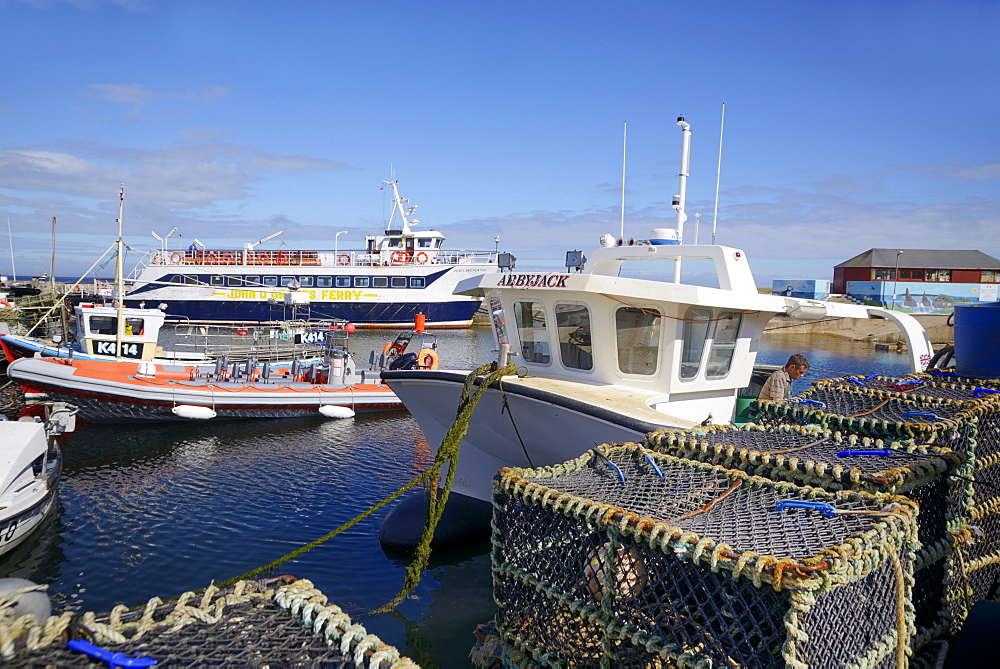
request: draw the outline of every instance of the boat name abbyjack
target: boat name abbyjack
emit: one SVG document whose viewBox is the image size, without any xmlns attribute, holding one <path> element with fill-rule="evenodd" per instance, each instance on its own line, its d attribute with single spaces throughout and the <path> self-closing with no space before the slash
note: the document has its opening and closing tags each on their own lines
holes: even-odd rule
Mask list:
<svg viewBox="0 0 1000 669">
<path fill-rule="evenodd" d="M 497 284 L 497 286 L 522 287 L 566 288 L 566 281 L 570 276 L 566 274 L 506 274 Z"/>
</svg>

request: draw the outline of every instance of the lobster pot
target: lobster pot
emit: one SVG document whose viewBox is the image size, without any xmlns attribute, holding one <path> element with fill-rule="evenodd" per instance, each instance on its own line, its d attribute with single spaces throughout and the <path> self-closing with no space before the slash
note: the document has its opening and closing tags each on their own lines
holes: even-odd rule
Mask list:
<svg viewBox="0 0 1000 669">
<path fill-rule="evenodd" d="M 917 398 L 921 401 L 932 402 L 950 401 L 965 402 L 976 405 L 982 400 L 997 400 L 994 396 L 1000 394 L 1000 389 L 995 385 L 984 385 L 983 380 L 974 380 L 964 377 L 921 374 L 902 378 L 878 376 L 846 376 L 819 380 L 814 383 L 813 387 L 819 389 L 841 389 L 880 394 L 884 397 L 891 396 Z"/>
<path fill-rule="evenodd" d="M 956 540 L 956 564 L 946 567 L 952 581 L 947 586 L 954 611 L 953 626 L 960 624 L 976 599 L 997 597 L 996 581 L 1000 575 L 1000 394 L 984 393 L 959 399 L 935 398 L 912 393 L 926 390 L 900 392 L 843 385 L 835 388 L 827 384 L 813 386 L 791 402 L 758 401 L 755 418 L 764 423 L 815 423 L 829 429 L 857 435 L 886 439 L 913 439 L 919 444 L 951 449 L 967 458 L 971 469 L 969 491 L 962 502 L 967 525 L 956 524 L 951 530 Z M 972 386 L 961 381 L 947 381 L 952 384 Z"/>
<path fill-rule="evenodd" d="M 964 574 L 954 558 L 955 536 L 969 527 L 968 501 L 971 466 L 965 457 L 948 449 L 917 445 L 913 439 L 888 443 L 883 440 L 844 434 L 815 427 L 782 425 L 771 428 L 750 425 L 741 427 L 714 426 L 692 430 L 660 430 L 647 434 L 646 445 L 655 451 L 693 460 L 715 464 L 778 481 L 783 481 L 835 491 L 847 489 L 879 493 L 904 494 L 918 505 L 917 530 L 921 547 L 916 556 L 914 605 L 919 645 L 948 631 L 955 616 L 961 613 L 950 601 L 964 582 Z"/>
<path fill-rule="evenodd" d="M 914 503 L 904 497 L 845 490 L 830 493 L 652 452 L 635 444 L 601 446 L 563 465 L 536 469 L 505 469 L 494 479 L 493 564 L 497 630 L 505 649 L 546 666 L 740 666 L 891 667 L 904 662 L 915 622 L 911 594 L 916 530 Z"/>
</svg>

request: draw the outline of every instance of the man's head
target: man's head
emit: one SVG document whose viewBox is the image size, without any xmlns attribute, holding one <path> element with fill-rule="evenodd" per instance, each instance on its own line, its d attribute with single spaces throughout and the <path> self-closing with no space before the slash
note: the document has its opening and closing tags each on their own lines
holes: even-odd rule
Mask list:
<svg viewBox="0 0 1000 669">
<path fill-rule="evenodd" d="M 809 368 L 809 363 L 805 356 L 798 354 L 792 354 L 788 360 L 784 368 L 788 374 L 790 379 L 794 380 L 802 377 Z"/>
</svg>

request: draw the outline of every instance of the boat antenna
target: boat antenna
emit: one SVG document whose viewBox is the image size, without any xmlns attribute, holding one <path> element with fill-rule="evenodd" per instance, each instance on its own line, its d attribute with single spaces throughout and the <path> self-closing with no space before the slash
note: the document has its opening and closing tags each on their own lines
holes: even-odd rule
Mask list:
<svg viewBox="0 0 1000 669">
<path fill-rule="evenodd" d="M 683 226 L 687 216 L 684 210 L 686 199 L 686 185 L 689 174 L 689 161 L 691 136 L 690 125 L 686 123 L 683 116 L 678 116 L 676 123 L 682 130 L 682 140 L 678 195 L 675 195 L 672 205 L 677 213 L 677 237 L 678 243 L 682 243 L 683 237 Z M 681 262 L 679 258 L 674 261 L 674 283 L 680 283 Z"/>
<path fill-rule="evenodd" d="M 719 186 L 721 178 L 721 166 L 723 142 L 723 137 L 725 110 L 725 106 L 722 102 L 722 108 L 720 128 L 719 150 L 717 174 L 717 180 L 715 194 L 715 200 L 712 231 L 712 244 L 714 245 L 716 241 L 716 232 L 718 211 L 719 193 Z"/>
<path fill-rule="evenodd" d="M 10 220 L 9 216 L 7 217 L 8 237 L 9 245 L 11 257 L 12 281 L 17 281 L 16 270 L 14 260 L 14 254 L 12 242 Z"/>
<path fill-rule="evenodd" d="M 621 210 L 621 226 L 619 239 L 624 240 L 625 195 L 626 181 L 626 158 L 627 136 L 627 122 L 623 122 L 623 150 L 622 173 L 622 187 Z"/>
</svg>

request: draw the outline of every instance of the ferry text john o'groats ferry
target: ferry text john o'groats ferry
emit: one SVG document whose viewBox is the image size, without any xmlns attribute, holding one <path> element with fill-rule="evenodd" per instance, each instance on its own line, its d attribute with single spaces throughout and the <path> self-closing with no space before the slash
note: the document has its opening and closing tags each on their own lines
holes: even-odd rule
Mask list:
<svg viewBox="0 0 1000 669">
<path fill-rule="evenodd" d="M 295 317 L 316 320 L 345 319 L 360 327 L 410 327 L 418 313 L 425 314 L 427 328 L 467 328 L 480 305 L 480 298 L 452 294 L 456 283 L 471 276 L 498 271 L 497 252 L 444 250 L 444 234 L 434 230 L 413 231 L 418 220 L 408 218 L 414 211 L 398 193 L 397 182 L 388 182 L 394 192 L 394 207 L 384 235 L 367 235 L 365 250 L 259 250 L 255 248 L 278 234 L 236 250 L 214 250 L 198 247 L 186 250 L 150 252 L 141 263 L 125 300 L 128 307 L 166 303 L 168 318 L 221 321 L 271 321 L 286 318 L 291 307 Z"/>
</svg>

